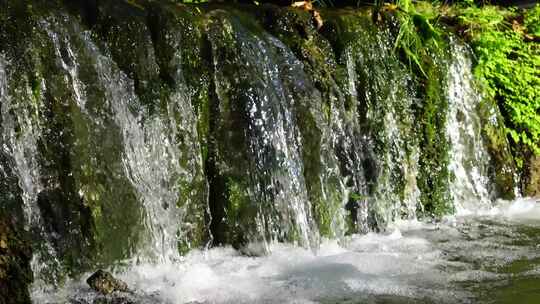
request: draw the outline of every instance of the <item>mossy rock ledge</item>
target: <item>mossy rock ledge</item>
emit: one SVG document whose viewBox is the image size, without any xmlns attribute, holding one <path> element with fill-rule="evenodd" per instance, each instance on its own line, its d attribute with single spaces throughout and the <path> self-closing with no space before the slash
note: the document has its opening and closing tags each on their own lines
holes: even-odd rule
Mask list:
<svg viewBox="0 0 540 304">
<path fill-rule="evenodd" d="M 399 218 L 439 218 L 452 212 L 449 142 L 446 132 L 448 105 L 446 82 L 450 54 L 440 48 L 430 49 L 422 59 L 429 64 L 428 79 L 408 66 L 393 47 L 400 27 L 392 21 L 373 24 L 370 8 L 321 10 L 324 26 L 318 30 L 308 12 L 279 5 L 216 4 L 187 5 L 163 1 L 137 0 L 122 1 L 0 0 L 0 42 L 0 72 L 0 147 L 9 147 L 0 151 L 0 304 L 29 303 L 28 285 L 32 282 L 31 257 L 46 257 L 47 250 L 55 253 L 53 264 L 44 266 L 59 286 L 67 279 L 138 256 L 143 260 L 222 245 L 240 249 L 251 243 L 264 244 L 275 241 L 316 248 L 322 238 L 339 239 L 353 233 L 384 230 L 387 223 Z M 486 102 L 479 110 L 485 121 L 482 133 L 494 164 L 490 171 L 496 198 L 512 198 L 515 170 L 502 124 L 488 124 L 489 118 L 501 116 L 495 104 Z M 97 271 L 88 283 L 106 298 L 112 293 L 128 288 L 105 271 Z M 529 195 L 540 195 L 540 157 L 530 157 L 523 191 Z M 23 208 L 37 219 L 23 219 Z M 447 47 L 447 36 L 439 45 Z"/>
</svg>

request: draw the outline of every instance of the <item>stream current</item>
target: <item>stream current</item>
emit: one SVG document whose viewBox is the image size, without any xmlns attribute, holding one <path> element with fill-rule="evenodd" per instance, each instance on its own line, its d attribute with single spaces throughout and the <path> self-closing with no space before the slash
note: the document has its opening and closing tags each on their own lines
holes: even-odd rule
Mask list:
<svg viewBox="0 0 540 304">
<path fill-rule="evenodd" d="M 501 201 L 491 208 L 446 218 L 439 223 L 427 223 L 416 221 L 402 221 L 392 224 L 385 233 L 370 233 L 363 235 L 354 235 L 340 241 L 325 241 L 317 252 L 283 244 L 272 244 L 270 255 L 258 257 L 245 256 L 231 248 L 216 248 L 205 251 L 195 251 L 176 262 L 118 267 L 115 271 L 118 276 L 128 283 L 133 292 L 105 297 L 92 292 L 83 281 L 72 281 L 62 289 L 54 292 L 35 289 L 33 296 L 35 303 L 113 303 L 115 298 L 120 303 L 538 303 L 540 299 L 540 201 L 533 199 L 519 199 L 511 202 Z"/>
</svg>

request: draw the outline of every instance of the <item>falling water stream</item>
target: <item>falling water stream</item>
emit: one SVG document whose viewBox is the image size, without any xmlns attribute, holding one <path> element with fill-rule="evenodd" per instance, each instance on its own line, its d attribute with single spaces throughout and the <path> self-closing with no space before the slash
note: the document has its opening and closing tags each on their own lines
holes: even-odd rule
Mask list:
<svg viewBox="0 0 540 304">
<path fill-rule="evenodd" d="M 34 282 L 30 289 L 34 304 L 159 303 L 473 303 L 538 303 L 540 296 L 540 201 L 532 198 L 499 199 L 492 156 L 485 135 L 485 121 L 498 125 L 498 111 L 494 105 L 486 114 L 484 98 L 474 81 L 470 50 L 455 38 L 449 38 L 449 51 L 438 55 L 437 115 L 429 117 L 429 98 L 416 92 L 421 83 L 395 55 L 391 30 L 374 27 L 366 14 L 327 17 L 338 34 L 324 34 L 281 11 L 262 10 L 277 20 L 234 9 L 193 10 L 148 2 L 147 9 L 119 3 L 102 6 L 97 24 L 86 24 L 61 6 L 19 23 L 32 25 L 33 31 L 9 47 L 0 46 L 0 142 L 21 190 L 25 227 L 32 241 Z M 104 296 L 90 289 L 84 281 L 97 268 L 106 268 L 128 284 L 130 291 Z M 420 124 L 441 117 L 441 125 L 434 124 L 428 141 Z M 432 217 L 439 207 L 447 216 Z M 9 36 L 8 27 L 0 30 L 0 37 Z M 513 172 L 509 172 L 511 186 L 515 184 Z"/>
<path fill-rule="evenodd" d="M 410 215 L 408 220 L 396 220 L 388 224 L 385 232 L 352 235 L 335 240 L 323 239 L 316 251 L 274 241 L 267 242 L 264 256 L 246 256 L 230 247 L 193 251 L 182 257 L 168 257 L 112 268 L 120 278 L 128 283 L 133 292 L 120 295 L 120 299 L 137 303 L 495 303 L 513 301 L 532 303 L 540 298 L 540 289 L 536 284 L 540 278 L 540 204 L 537 200 L 521 198 L 514 201 L 498 201 L 492 204 L 488 191 L 487 169 L 489 158 L 480 134 L 480 120 L 474 109 L 482 99 L 472 85 L 471 64 L 464 47 L 456 45 L 448 73 L 449 118 L 446 129 L 451 145 L 449 169 L 453 174 L 451 190 L 459 215 L 445 217 L 439 222 L 420 222 Z M 124 167 L 150 213 L 150 229 L 162 229 L 152 235 L 162 235 L 163 239 L 153 239 L 150 247 L 166 254 L 175 247 L 164 243 L 170 236 L 171 222 L 162 207 L 165 199 L 172 201 L 178 198 L 166 188 L 155 188 L 169 178 L 166 174 L 181 174 L 181 169 L 165 169 L 154 173 L 151 161 L 157 161 L 162 166 L 168 160 L 157 158 L 178 155 L 163 137 L 163 121 L 150 121 L 144 130 L 126 108 L 127 104 L 136 100 L 134 94 L 116 89 L 130 87 L 121 79 L 115 79 L 109 90 L 120 96 L 113 107 L 118 124 L 122 126 L 125 145 Z M 268 99 L 250 105 L 249 114 L 259 133 L 268 135 L 250 148 L 265 150 L 255 145 L 275 145 L 285 177 L 298 161 L 298 156 L 285 136 L 286 126 L 274 123 L 266 126 Z M 74 303 L 94 303 L 108 299 L 91 290 L 83 281 L 70 280 L 56 292 L 35 289 L 33 295 L 35 303 L 59 303 L 68 299 Z M 286 204 L 288 196 L 292 200 L 291 207 L 303 209 L 298 203 L 307 199 L 303 193 L 285 195 L 282 191 L 296 191 L 301 182 L 292 182 L 290 190 L 283 189 L 277 193 L 280 204 Z M 310 227 L 300 222 L 309 215 L 302 211 L 296 215 L 301 227 Z M 409 200 L 418 200 L 417 188 L 411 188 Z M 133 142 L 158 135 L 156 142 Z M 271 119 L 290 123 L 291 118 L 278 116 Z M 399 136 L 397 129 L 389 127 L 388 136 Z M 302 240 L 308 241 L 308 231 L 300 230 Z M 105 58 L 98 57 L 98 65 L 109 65 Z M 282 108 L 279 115 L 292 115 Z M 278 85 L 278 80 L 270 78 L 266 80 Z M 392 124 L 394 119 L 388 118 L 387 124 Z M 275 78 L 275 71 L 267 74 Z"/>
</svg>

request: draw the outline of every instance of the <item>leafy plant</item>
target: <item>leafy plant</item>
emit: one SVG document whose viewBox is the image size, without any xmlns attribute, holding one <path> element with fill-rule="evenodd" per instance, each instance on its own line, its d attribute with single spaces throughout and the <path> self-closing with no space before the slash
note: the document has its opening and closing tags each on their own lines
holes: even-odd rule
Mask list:
<svg viewBox="0 0 540 304">
<path fill-rule="evenodd" d="M 396 0 L 396 10 L 398 19 L 400 26 L 398 34 L 395 43 L 394 49 L 403 52 L 410 66 L 418 68 L 422 75 L 427 76 L 422 63 L 422 58 L 425 54 L 428 45 L 433 45 L 437 46 L 437 41 L 440 36 L 439 30 L 431 23 L 439 17 L 431 4 L 424 2 L 413 4 L 412 0 Z"/>
<path fill-rule="evenodd" d="M 507 132 L 514 142 L 525 146 L 535 153 L 540 155 L 540 48 L 537 42 L 528 42 L 526 38 L 535 33 L 540 25 L 540 10 L 538 6 L 522 16 L 514 10 L 508 10 L 493 6 L 485 6 L 481 8 L 470 6 L 462 10 L 458 18 L 460 24 L 463 28 L 463 32 L 470 42 L 477 56 L 477 64 L 474 71 L 477 78 L 485 85 L 487 93 L 498 100 L 501 109 L 506 118 Z M 519 22 L 523 18 L 523 25 Z"/>
<path fill-rule="evenodd" d="M 537 36 L 540 36 L 540 4 L 537 4 L 536 6 L 525 13 L 524 20 L 524 24 L 530 34 Z"/>
</svg>

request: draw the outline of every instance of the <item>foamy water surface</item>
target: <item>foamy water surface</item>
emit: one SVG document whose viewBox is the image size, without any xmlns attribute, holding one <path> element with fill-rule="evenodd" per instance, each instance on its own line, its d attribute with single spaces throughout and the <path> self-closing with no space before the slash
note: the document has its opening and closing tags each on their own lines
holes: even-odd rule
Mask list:
<svg viewBox="0 0 540 304">
<path fill-rule="evenodd" d="M 474 212 L 460 212 L 460 216 L 446 218 L 440 223 L 424 223 L 416 221 L 397 222 L 390 226 L 385 233 L 353 236 L 341 242 L 326 240 L 317 252 L 283 244 L 273 244 L 269 255 L 260 257 L 246 257 L 231 248 L 216 248 L 205 251 L 194 251 L 177 263 L 138 265 L 116 271 L 117 276 L 128 283 L 133 292 L 119 296 L 136 303 L 513 303 L 540 303 L 540 202 L 534 199 L 522 199 L 512 202 L 499 202 L 496 207 Z M 34 290 L 34 302 L 39 303 L 93 303 L 97 298 L 106 303 L 112 298 L 101 297 L 92 291 L 82 282 L 73 281 L 57 292 Z"/>
</svg>

